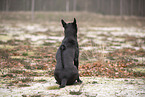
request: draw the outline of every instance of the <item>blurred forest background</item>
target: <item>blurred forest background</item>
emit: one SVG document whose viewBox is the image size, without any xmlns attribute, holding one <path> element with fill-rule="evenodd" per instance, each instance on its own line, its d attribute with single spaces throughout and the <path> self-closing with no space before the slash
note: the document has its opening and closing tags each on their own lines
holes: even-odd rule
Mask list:
<svg viewBox="0 0 145 97">
<path fill-rule="evenodd" d="M 32 11 L 67 11 L 65 12 L 74 11 L 81 11 L 97 13 L 105 15 L 119 15 L 136 16 L 145 16 L 145 0 L 0 0 L 0 11 Z"/>
</svg>

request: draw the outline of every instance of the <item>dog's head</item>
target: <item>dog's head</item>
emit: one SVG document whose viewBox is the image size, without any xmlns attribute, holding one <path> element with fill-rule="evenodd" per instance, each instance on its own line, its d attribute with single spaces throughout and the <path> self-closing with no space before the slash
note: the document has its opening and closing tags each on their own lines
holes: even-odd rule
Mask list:
<svg viewBox="0 0 145 97">
<path fill-rule="evenodd" d="M 74 21 L 71 23 L 66 23 L 62 18 L 61 22 L 64 28 L 65 36 L 77 36 L 77 28 L 76 19 L 74 17 Z"/>
</svg>

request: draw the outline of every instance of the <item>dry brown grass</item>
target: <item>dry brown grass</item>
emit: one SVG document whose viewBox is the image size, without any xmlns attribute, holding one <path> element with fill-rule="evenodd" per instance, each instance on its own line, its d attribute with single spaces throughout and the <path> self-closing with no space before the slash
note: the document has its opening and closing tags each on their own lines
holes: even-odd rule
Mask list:
<svg viewBox="0 0 145 97">
<path fill-rule="evenodd" d="M 63 18 L 67 21 L 71 21 L 74 17 L 76 18 L 79 24 L 79 25 L 83 26 L 87 26 L 88 24 L 92 26 L 109 26 L 114 26 L 131 27 L 133 26 L 138 27 L 143 27 L 145 24 L 145 18 L 143 17 L 128 16 L 124 16 L 123 18 L 119 16 L 115 16 L 105 15 L 98 14 L 85 12 L 68 12 L 70 13 L 62 12 L 35 12 L 35 20 L 33 22 L 39 23 L 43 23 L 58 22 Z M 11 23 L 21 22 L 25 22 L 27 23 L 31 21 L 31 12 L 0 12 L 0 22 L 3 23 L 8 23 L 13 22 Z"/>
</svg>

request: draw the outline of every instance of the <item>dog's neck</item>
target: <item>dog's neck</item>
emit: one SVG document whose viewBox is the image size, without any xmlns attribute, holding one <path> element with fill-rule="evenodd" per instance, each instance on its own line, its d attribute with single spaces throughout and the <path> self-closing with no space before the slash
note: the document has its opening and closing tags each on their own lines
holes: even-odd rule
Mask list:
<svg viewBox="0 0 145 97">
<path fill-rule="evenodd" d="M 77 35 L 71 35 L 73 36 L 67 35 L 69 36 L 65 35 L 64 39 L 75 39 L 76 40 L 77 39 Z"/>
<path fill-rule="evenodd" d="M 65 32 L 65 38 L 69 37 L 76 38 L 77 38 L 77 32 L 76 32 L 68 31 L 70 32 Z"/>
<path fill-rule="evenodd" d="M 77 36 L 65 36 L 62 43 L 66 45 L 64 46 L 71 47 L 75 47 L 77 44 Z"/>
</svg>

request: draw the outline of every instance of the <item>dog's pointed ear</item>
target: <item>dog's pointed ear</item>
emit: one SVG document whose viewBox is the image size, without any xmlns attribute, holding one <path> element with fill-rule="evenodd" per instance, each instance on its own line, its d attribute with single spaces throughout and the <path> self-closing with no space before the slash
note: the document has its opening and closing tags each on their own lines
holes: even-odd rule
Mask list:
<svg viewBox="0 0 145 97">
<path fill-rule="evenodd" d="M 62 18 L 61 22 L 64 28 L 66 27 L 66 24 L 64 20 Z"/>
<path fill-rule="evenodd" d="M 73 24 L 77 31 L 77 28 L 76 19 L 74 18 Z"/>
<path fill-rule="evenodd" d="M 75 17 L 73 23 L 76 24 L 76 20 Z"/>
</svg>

